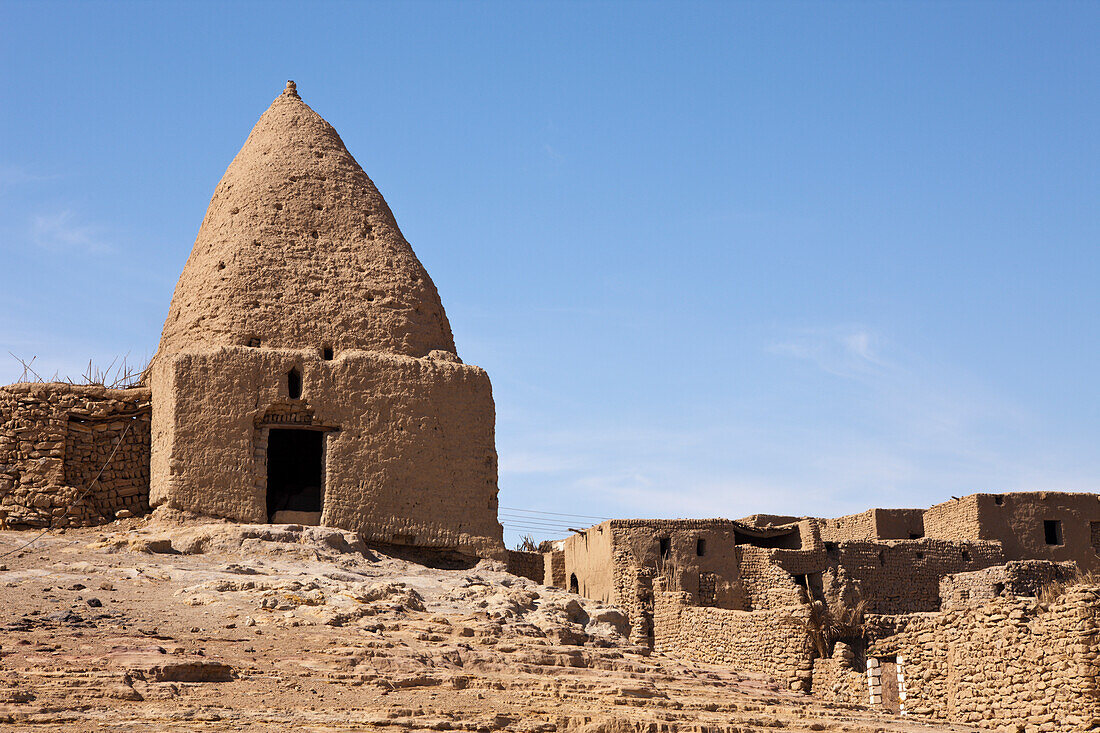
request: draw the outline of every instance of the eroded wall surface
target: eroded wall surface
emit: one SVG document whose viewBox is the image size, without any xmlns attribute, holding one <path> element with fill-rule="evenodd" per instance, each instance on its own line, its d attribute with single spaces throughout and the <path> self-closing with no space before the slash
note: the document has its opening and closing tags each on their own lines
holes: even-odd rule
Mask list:
<svg viewBox="0 0 1100 733">
<path fill-rule="evenodd" d="M 96 386 L 81 386 L 62 383 L 30 383 L 0 387 L 0 515 L 8 527 L 17 528 L 83 526 L 112 520 L 123 509 L 137 515 L 148 510 L 150 443 L 150 392 L 146 389 L 114 390 Z"/>
<path fill-rule="evenodd" d="M 1076 563 L 1054 563 L 1047 561 L 1027 560 L 1014 561 L 977 571 L 953 574 L 943 577 L 940 582 L 941 607 L 945 609 L 985 603 L 999 597 L 1010 598 L 1019 596 L 1038 597 L 1044 588 L 1050 584 L 1065 581 L 1077 573 Z"/>
<path fill-rule="evenodd" d="M 903 541 L 853 541 L 830 544 L 827 551 L 829 568 L 824 581 L 826 595 L 839 597 L 853 603 L 861 597 L 868 605 L 868 610 L 875 613 L 904 613 L 940 610 L 940 580 L 944 575 L 980 569 L 1004 562 L 1004 553 L 999 543 L 982 541 L 966 542 L 929 539 Z"/>
<path fill-rule="evenodd" d="M 154 404 L 151 503 L 248 522 L 267 522 L 267 434 L 273 428 L 298 428 L 324 431 L 324 487 L 322 524 L 361 532 L 368 541 L 455 549 L 475 554 L 502 552 L 502 529 L 497 520 L 497 475 L 494 436 L 494 408 L 489 380 L 484 370 L 449 360 L 349 351 L 325 361 L 316 351 L 224 347 L 161 357 L 153 371 Z M 289 396 L 287 376 L 292 369 L 300 370 L 302 389 L 300 399 Z"/>
</svg>

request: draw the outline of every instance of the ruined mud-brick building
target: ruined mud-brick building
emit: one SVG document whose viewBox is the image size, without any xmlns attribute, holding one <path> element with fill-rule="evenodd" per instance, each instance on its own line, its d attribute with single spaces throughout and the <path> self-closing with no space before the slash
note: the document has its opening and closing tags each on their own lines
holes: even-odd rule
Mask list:
<svg viewBox="0 0 1100 733">
<path fill-rule="evenodd" d="M 1081 584 L 1060 595 L 1050 593 L 1080 572 L 1100 569 L 1100 495 L 1054 492 L 967 495 L 926 509 L 876 509 L 836 519 L 757 515 L 738 520 L 611 520 L 572 535 L 544 556 L 544 582 L 623 607 L 630 619 L 632 639 L 663 653 L 767 674 L 789 687 L 843 702 L 885 707 L 890 710 L 965 723 L 1022 725 L 1022 731 L 1087 730 L 1100 714 L 1100 588 Z"/>
<path fill-rule="evenodd" d="M 358 531 L 371 541 L 484 554 L 502 549 L 502 529 L 498 522 L 494 401 L 487 373 L 460 360 L 437 289 L 402 234 L 385 200 L 332 127 L 300 99 L 292 82 L 260 119 L 218 184 L 174 294 L 157 351 L 141 388 L 121 391 L 56 384 L 17 385 L 0 390 L 0 515 L 10 527 L 87 524 L 160 506 L 247 522 L 319 523 Z"/>
</svg>

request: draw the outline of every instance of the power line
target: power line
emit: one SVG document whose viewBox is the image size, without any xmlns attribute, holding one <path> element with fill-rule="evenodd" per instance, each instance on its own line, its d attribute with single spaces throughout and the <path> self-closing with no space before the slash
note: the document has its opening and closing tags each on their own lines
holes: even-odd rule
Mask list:
<svg viewBox="0 0 1100 733">
<path fill-rule="evenodd" d="M 569 528 L 565 528 L 556 526 L 552 526 L 529 523 L 509 521 L 501 522 L 506 527 L 523 527 L 536 529 L 549 532 L 569 533 Z"/>
<path fill-rule="evenodd" d="M 519 512 L 528 514 L 543 515 L 551 515 L 555 516 L 579 518 L 594 519 L 605 521 L 613 519 L 609 517 L 552 512 L 525 509 L 510 507 L 499 507 L 499 509 L 511 512 Z"/>
<path fill-rule="evenodd" d="M 538 522 L 538 523 L 559 525 L 564 526 L 572 523 L 567 520 L 563 520 L 548 518 L 535 517 L 507 512 L 500 512 L 497 516 L 520 520 Z"/>
<path fill-rule="evenodd" d="M 546 535 L 552 535 L 560 538 L 562 535 L 573 534 L 567 531 L 554 530 L 538 527 L 531 527 L 523 525 L 509 525 L 504 527 L 505 531 L 518 532 L 531 532 Z"/>
<path fill-rule="evenodd" d="M 507 516 L 498 517 L 502 523 L 516 523 L 529 524 L 547 527 L 569 529 L 571 526 L 565 523 L 560 523 L 538 520 L 525 517 Z"/>
</svg>

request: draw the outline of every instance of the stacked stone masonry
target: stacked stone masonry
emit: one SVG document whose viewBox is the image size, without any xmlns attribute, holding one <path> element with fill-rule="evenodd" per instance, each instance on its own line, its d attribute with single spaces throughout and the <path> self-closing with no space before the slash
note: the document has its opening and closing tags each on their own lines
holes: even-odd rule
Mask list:
<svg viewBox="0 0 1100 733">
<path fill-rule="evenodd" d="M 9 528 L 33 528 L 83 526 L 107 522 L 123 511 L 136 515 L 148 512 L 151 396 L 148 389 L 113 390 L 98 386 L 84 386 L 61 383 L 23 383 L 0 388 L 0 516 Z"/>
<path fill-rule="evenodd" d="M 946 575 L 940 582 L 941 607 L 945 609 L 983 604 L 997 598 L 1038 597 L 1044 588 L 1053 584 L 1068 581 L 1076 575 L 1077 568 L 1074 562 L 1054 563 L 1048 561 L 1031 560 L 1027 561 L 1015 561 L 977 571 Z"/>
<path fill-rule="evenodd" d="M 903 658 L 906 680 L 906 709 L 912 714 L 956 722 L 992 726 L 1013 725 L 1028 732 L 1094 730 L 1100 713 L 1100 587 L 1084 585 L 1071 588 L 1047 606 L 1034 599 L 998 599 L 977 607 L 957 608 L 942 613 L 913 616 L 900 634 L 878 641 L 871 653 Z"/>
<path fill-rule="evenodd" d="M 723 665 L 768 675 L 794 690 L 809 692 L 812 677 L 813 653 L 806 634 L 807 612 L 803 605 L 768 611 L 742 611 L 694 606 L 690 595 L 679 591 L 657 590 L 654 596 L 654 650 L 697 661 Z"/>
</svg>

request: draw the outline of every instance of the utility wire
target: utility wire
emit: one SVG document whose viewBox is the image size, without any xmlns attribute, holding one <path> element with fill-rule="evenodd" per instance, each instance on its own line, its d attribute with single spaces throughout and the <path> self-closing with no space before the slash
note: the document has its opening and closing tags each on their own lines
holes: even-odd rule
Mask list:
<svg viewBox="0 0 1100 733">
<path fill-rule="evenodd" d="M 512 525 L 505 527 L 505 531 L 534 533 L 542 535 L 561 536 L 573 534 L 567 531 L 552 530 L 548 530 L 544 528 L 530 527 L 515 525 Z"/>
<path fill-rule="evenodd" d="M 595 519 L 605 521 L 613 518 L 600 516 L 563 513 L 524 509 L 511 507 L 498 507 L 502 510 L 513 512 L 519 512 L 527 514 L 546 515 L 565 517 Z"/>
<path fill-rule="evenodd" d="M 545 519 L 537 517 L 532 517 L 524 515 L 514 514 L 507 512 L 502 512 L 497 516 L 518 520 L 535 522 L 543 524 L 562 525 L 562 526 L 574 523 L 567 520 Z"/>
<path fill-rule="evenodd" d="M 525 522 L 520 519 L 516 519 L 504 517 L 500 520 L 500 524 L 509 524 L 522 525 L 532 527 L 540 527 L 544 529 L 569 529 L 569 527 L 563 524 L 549 524 L 545 522 Z"/>
</svg>

